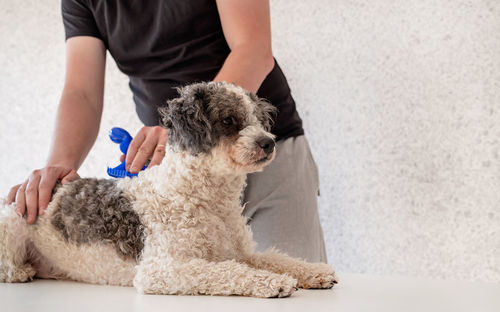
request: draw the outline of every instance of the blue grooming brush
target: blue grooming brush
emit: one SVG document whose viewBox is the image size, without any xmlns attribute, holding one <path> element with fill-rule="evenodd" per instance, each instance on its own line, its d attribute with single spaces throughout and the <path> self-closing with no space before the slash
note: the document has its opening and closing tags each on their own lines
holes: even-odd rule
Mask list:
<svg viewBox="0 0 500 312">
<path fill-rule="evenodd" d="M 119 146 L 122 153 L 126 156 L 127 151 L 130 144 L 133 138 L 127 131 L 119 127 L 115 127 L 111 129 L 109 135 L 110 139 L 114 142 L 120 144 Z M 115 178 L 134 177 L 138 175 L 137 173 L 131 173 L 126 170 L 125 165 L 125 159 L 121 164 L 113 168 L 107 167 L 107 173 L 108 175 Z M 147 169 L 147 163 L 141 170 L 141 171 Z"/>
</svg>

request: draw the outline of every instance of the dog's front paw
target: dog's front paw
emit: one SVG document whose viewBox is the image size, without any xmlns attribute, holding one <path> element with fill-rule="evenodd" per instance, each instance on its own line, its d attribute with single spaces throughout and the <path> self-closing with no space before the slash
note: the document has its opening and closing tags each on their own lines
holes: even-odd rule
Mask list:
<svg viewBox="0 0 500 312">
<path fill-rule="evenodd" d="M 316 264 L 311 264 L 307 271 L 298 280 L 298 287 L 308 289 L 325 289 L 332 288 L 338 281 L 334 271 L 331 266 L 323 263 L 314 263 Z"/>
<path fill-rule="evenodd" d="M 287 275 L 271 274 L 264 280 L 258 282 L 253 292 L 253 296 L 267 298 L 286 297 L 290 296 L 297 288 L 297 280 Z"/>
</svg>

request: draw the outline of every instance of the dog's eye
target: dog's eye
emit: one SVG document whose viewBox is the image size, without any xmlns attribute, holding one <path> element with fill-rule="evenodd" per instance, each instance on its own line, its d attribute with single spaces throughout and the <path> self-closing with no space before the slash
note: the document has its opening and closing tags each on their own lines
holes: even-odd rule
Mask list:
<svg viewBox="0 0 500 312">
<path fill-rule="evenodd" d="M 222 123 L 226 126 L 231 126 L 235 124 L 235 122 L 233 117 L 228 117 L 224 119 L 223 118 Z"/>
</svg>

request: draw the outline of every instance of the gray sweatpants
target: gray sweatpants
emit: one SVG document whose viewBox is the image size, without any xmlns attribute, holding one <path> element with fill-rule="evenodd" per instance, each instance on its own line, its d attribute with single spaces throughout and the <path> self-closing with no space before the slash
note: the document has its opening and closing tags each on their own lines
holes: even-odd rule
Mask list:
<svg viewBox="0 0 500 312">
<path fill-rule="evenodd" d="M 249 174 L 247 178 L 247 186 L 244 192 L 243 201 L 246 205 L 242 214 L 248 217 L 254 239 L 257 243 L 257 251 L 262 251 L 273 246 L 291 256 L 305 259 L 310 262 L 327 262 L 322 230 L 319 220 L 317 205 L 317 199 L 319 188 L 318 170 L 311 153 L 307 139 L 303 136 L 285 139 L 277 142 L 275 160 L 261 172 Z"/>
</svg>

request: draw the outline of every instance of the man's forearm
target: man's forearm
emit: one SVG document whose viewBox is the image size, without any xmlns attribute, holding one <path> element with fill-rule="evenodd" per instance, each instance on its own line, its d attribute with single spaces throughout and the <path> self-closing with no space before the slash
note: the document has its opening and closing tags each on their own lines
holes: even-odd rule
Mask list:
<svg viewBox="0 0 500 312">
<path fill-rule="evenodd" d="M 214 79 L 214 81 L 224 81 L 236 84 L 249 91 L 256 92 L 266 77 L 274 66 L 274 60 L 271 53 L 264 51 L 260 51 L 242 46 L 236 49 L 233 49 L 227 58 L 222 68 Z"/>
<path fill-rule="evenodd" d="M 102 102 L 97 105 L 92 105 L 87 97 L 81 92 L 68 90 L 64 89 L 58 110 L 52 144 L 47 163 L 48 166 L 58 165 L 72 168 L 76 170 L 80 167 L 91 148 L 97 136 L 102 112 Z"/>
</svg>

